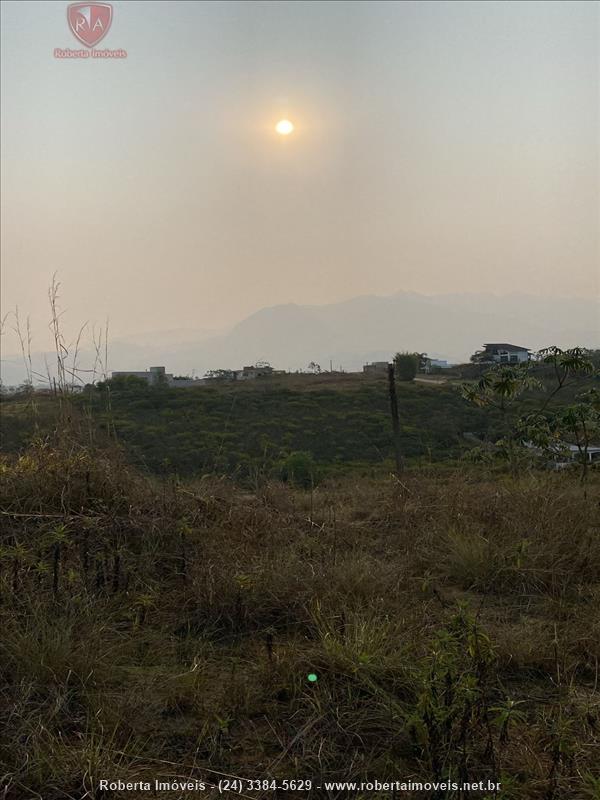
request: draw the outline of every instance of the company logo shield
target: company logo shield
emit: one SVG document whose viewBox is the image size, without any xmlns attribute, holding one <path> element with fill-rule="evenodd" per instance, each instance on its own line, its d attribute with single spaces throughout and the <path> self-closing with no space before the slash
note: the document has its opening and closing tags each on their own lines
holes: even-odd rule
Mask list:
<svg viewBox="0 0 600 800">
<path fill-rule="evenodd" d="M 67 16 L 70 29 L 77 39 L 88 47 L 93 47 L 106 35 L 111 25 L 113 14 L 112 6 L 107 3 L 83 3 L 70 4 L 67 9 Z"/>
</svg>

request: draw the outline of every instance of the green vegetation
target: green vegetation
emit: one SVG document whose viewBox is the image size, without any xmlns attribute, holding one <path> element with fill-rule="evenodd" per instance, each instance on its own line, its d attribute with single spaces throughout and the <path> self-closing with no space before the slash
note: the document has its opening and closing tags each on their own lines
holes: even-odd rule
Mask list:
<svg viewBox="0 0 600 800">
<path fill-rule="evenodd" d="M 258 473 L 278 477 L 281 462 L 295 452 L 308 452 L 323 471 L 390 469 L 394 459 L 390 434 L 389 403 L 386 380 L 351 379 L 331 382 L 325 378 L 304 376 L 287 380 L 270 379 L 239 384 L 223 383 L 191 389 L 139 386 L 136 382 L 118 383 L 107 389 L 94 389 L 74 399 L 74 413 L 91 421 L 95 429 L 114 432 L 137 467 L 159 474 L 174 472 L 184 476 L 210 472 L 233 474 L 244 481 Z M 468 445 L 462 434 L 467 431 L 493 436 L 494 422 L 486 413 L 465 403 L 456 387 L 401 383 L 398 387 L 402 448 L 408 459 L 443 460 L 458 458 Z M 18 449 L 35 435 L 28 397 L 3 401 L 2 428 L 4 449 Z M 56 406 L 51 397 L 37 399 L 39 427 L 43 433 L 53 428 Z"/>
<path fill-rule="evenodd" d="M 419 354 L 405 352 L 403 353 L 397 353 L 394 358 L 395 371 L 397 380 L 402 381 L 411 381 L 415 379 L 419 368 L 421 358 Z"/>
<path fill-rule="evenodd" d="M 144 780 L 191 777 L 213 784 L 222 776 L 325 780 L 501 780 L 499 798 L 590 799 L 599 786 L 600 694 L 598 690 L 600 546 L 597 507 L 600 474 L 591 472 L 585 490 L 575 475 L 533 472 L 515 477 L 479 466 L 447 469 L 414 467 L 401 476 L 337 478 L 310 490 L 266 479 L 250 494 L 227 479 L 206 476 L 196 481 L 143 476 L 128 465 L 119 447 L 101 439 L 92 449 L 67 428 L 76 417 L 64 406 L 59 432 L 1 461 L 3 537 L 0 554 L 1 696 L 5 713 L 0 736 L 0 767 L 6 798 L 144 798 L 148 792 L 100 792 L 98 779 Z M 314 468 L 308 456 L 298 453 L 286 463 L 291 471 Z M 324 799 L 333 795 L 317 789 L 296 796 Z M 448 791 L 422 795 L 457 800 L 460 794 Z M 197 792 L 166 795 L 184 800 Z M 259 393 L 239 394 L 252 401 Z"/>
<path fill-rule="evenodd" d="M 581 348 L 574 348 L 566 351 L 554 347 L 541 351 L 541 369 L 536 370 L 530 364 L 498 365 L 487 369 L 477 381 L 463 385 L 463 396 L 479 407 L 494 409 L 502 415 L 504 432 L 503 439 L 495 444 L 504 451 L 514 473 L 518 470 L 523 446 L 535 446 L 539 452 L 554 460 L 567 450 L 570 444 L 577 448 L 578 458 L 582 466 L 581 481 L 585 481 L 588 470 L 588 451 L 594 436 L 600 436 L 600 398 L 596 386 L 581 392 L 582 380 L 585 387 L 588 377 L 594 382 L 598 376 L 589 352 Z M 551 401 L 566 390 L 576 387 L 575 402 L 570 405 L 551 406 Z M 530 401 L 527 413 L 523 413 L 529 393 L 533 389 L 546 389 L 546 397 L 540 398 L 538 409 L 532 410 Z M 546 366 L 552 366 L 552 380 L 543 381 L 543 371 Z"/>
<path fill-rule="evenodd" d="M 76 395 L 23 393 L 2 401 L 3 442 L 9 453 L 0 460 L 2 536 L 0 550 L 1 700 L 9 714 L 0 734 L 0 771 L 8 798 L 143 798 L 142 791 L 100 791 L 99 780 L 148 781 L 195 777 L 211 787 L 223 775 L 245 778 L 335 780 L 501 781 L 502 789 L 486 798 L 593 799 L 600 783 L 600 694 L 598 690 L 600 550 L 597 510 L 600 476 L 597 470 L 553 472 L 538 469 L 523 441 L 533 441 L 545 455 L 565 436 L 585 453 L 599 422 L 595 374 L 585 352 L 552 350 L 541 365 L 487 369 L 466 385 L 398 382 L 402 446 L 409 468 L 395 475 L 387 381 L 314 374 L 237 386 L 226 382 L 187 391 L 118 379 Z M 466 794 L 451 789 L 424 794 L 432 800 L 462 800 Z M 312 787 L 300 796 L 328 800 L 337 793 Z M 249 789 L 243 796 L 259 800 L 265 795 Z M 198 796 L 181 790 L 179 800 Z"/>
<path fill-rule="evenodd" d="M 320 477 L 351 471 L 365 474 L 392 469 L 394 456 L 386 378 L 365 379 L 361 376 L 304 375 L 236 384 L 220 382 L 192 389 L 150 387 L 136 379 L 116 380 L 72 398 L 71 415 L 80 419 L 82 427 L 111 433 L 124 447 L 132 464 L 141 470 L 159 474 L 176 473 L 183 477 L 209 473 L 227 474 L 252 485 L 258 477 L 282 477 L 282 464 L 294 453 L 307 453 Z M 583 376 L 551 398 L 552 374 L 545 372 L 547 365 L 537 365 L 534 371 L 547 391 L 535 387 L 520 395 L 518 409 L 468 404 L 455 383 L 428 384 L 415 382 L 398 382 L 397 391 L 400 416 L 400 447 L 409 465 L 457 460 L 478 442 L 493 442 L 504 436 L 520 414 L 534 413 L 550 398 L 550 408 L 575 402 L 577 393 L 594 386 L 598 378 Z M 39 435 L 46 435 L 56 427 L 59 404 L 52 396 L 24 395 L 2 399 L 1 429 L 3 449 L 14 452 Z"/>
<path fill-rule="evenodd" d="M 124 377 L 87 387 L 81 395 L 69 394 L 68 350 L 59 331 L 55 281 L 50 291 L 58 361 L 57 393 L 37 394 L 29 385 L 14 396 L 0 398 L 3 450 L 0 466 L 0 708 L 0 772 L 3 798 L 142 800 L 147 791 L 100 789 L 100 779 L 128 782 L 198 779 L 213 793 L 218 779 L 311 780 L 312 787 L 288 794 L 308 800 L 338 800 L 345 792 L 324 789 L 325 781 L 499 781 L 500 791 L 478 795 L 484 800 L 589 800 L 599 797 L 600 777 L 600 528 L 598 523 L 599 471 L 588 469 L 585 457 L 599 430 L 598 352 L 547 350 L 536 364 L 495 368 L 475 363 L 445 371 L 438 383 L 413 380 L 425 354 L 397 354 L 397 380 L 327 375 L 312 361 L 309 375 L 272 378 L 237 386 L 219 369 L 212 385 L 182 390 Z M 555 472 L 536 468 L 567 443 L 577 445 L 583 469 Z M 428 800 L 464 800 L 474 794 L 450 788 L 419 793 Z M 400 421 L 392 436 L 390 409 L 396 393 Z M 264 800 L 268 792 L 244 787 L 239 795 Z M 165 795 L 187 800 L 199 792 L 182 790 Z"/>
</svg>

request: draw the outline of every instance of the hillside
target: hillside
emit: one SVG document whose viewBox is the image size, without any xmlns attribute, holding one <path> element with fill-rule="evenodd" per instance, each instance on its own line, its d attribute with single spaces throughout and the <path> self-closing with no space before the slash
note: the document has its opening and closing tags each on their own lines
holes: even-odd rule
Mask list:
<svg viewBox="0 0 600 800">
<path fill-rule="evenodd" d="M 159 475 L 174 472 L 186 477 L 211 472 L 232 475 L 245 482 L 259 477 L 280 477 L 288 456 L 301 452 L 314 462 L 315 470 L 322 477 L 343 472 L 391 468 L 393 456 L 387 378 L 368 378 L 360 374 L 325 375 L 292 375 L 234 384 L 217 382 L 190 389 L 113 386 L 110 392 L 94 388 L 73 397 L 71 414 L 78 416 L 82 429 L 108 433 L 123 446 L 133 466 Z M 481 368 L 469 365 L 455 372 L 444 382 L 396 383 L 400 413 L 402 451 L 409 464 L 447 462 L 461 457 L 478 439 L 490 442 L 500 438 L 506 431 L 500 414 L 494 410 L 481 410 L 461 398 L 459 372 L 474 378 Z M 3 398 L 0 428 L 3 449 L 15 451 L 38 435 L 53 431 L 60 406 L 51 396 L 37 395 L 33 407 L 28 397 Z M 558 395 L 553 404 L 570 403 L 578 391 L 597 383 L 597 378 L 584 378 Z M 546 395 L 533 390 L 522 398 L 521 411 L 534 410 Z M 549 368 L 539 365 L 536 370 L 542 377 Z"/>
<path fill-rule="evenodd" d="M 393 453 L 390 433 L 389 404 L 386 379 L 365 379 L 360 375 L 337 377 L 294 376 L 235 385 L 219 384 L 191 389 L 113 388 L 109 396 L 96 389 L 74 399 L 74 410 L 91 421 L 94 429 L 109 430 L 126 449 L 133 464 L 159 474 L 172 471 L 185 475 L 216 471 L 247 478 L 259 472 L 273 475 L 280 461 L 293 452 L 307 452 L 324 471 L 389 466 Z M 402 431 L 402 447 L 408 460 L 441 461 L 459 457 L 468 445 L 462 434 L 469 432 L 493 436 L 495 419 L 463 401 L 455 385 L 398 384 Z M 4 448 L 14 449 L 28 441 L 34 433 L 28 400 L 4 400 L 1 428 Z M 57 407 L 50 396 L 38 399 L 38 424 L 42 430 L 51 430 Z"/>
<path fill-rule="evenodd" d="M 25 393 L 2 399 L 2 459 L 0 567 L 1 695 L 10 713 L 0 736 L 0 765 L 10 798 L 144 798 L 159 781 L 196 781 L 157 795 L 189 800 L 203 787 L 223 794 L 222 780 L 239 781 L 227 792 L 258 800 L 275 787 L 307 800 L 370 796 L 371 789 L 347 789 L 330 782 L 421 781 L 427 788 L 407 795 L 434 800 L 586 799 L 597 795 L 600 704 L 597 685 L 600 561 L 597 510 L 600 476 L 596 469 L 551 471 L 507 445 L 507 460 L 493 458 L 501 449 L 476 447 L 507 433 L 516 414 L 537 409 L 543 399 L 564 405 L 599 379 L 580 352 L 529 369 L 512 410 L 467 404 L 459 390 L 460 372 L 475 376 L 482 367 L 472 364 L 451 372 L 444 383 L 397 383 L 402 448 L 409 467 L 401 475 L 393 469 L 387 379 L 353 375 L 293 375 L 177 390 L 124 378 L 89 387 L 81 395 Z M 558 401 L 549 389 L 567 362 L 570 378 Z M 500 370 L 500 386 L 520 378 Z M 481 781 L 485 791 L 457 787 Z M 595 425 L 592 391 L 587 421 Z"/>
</svg>

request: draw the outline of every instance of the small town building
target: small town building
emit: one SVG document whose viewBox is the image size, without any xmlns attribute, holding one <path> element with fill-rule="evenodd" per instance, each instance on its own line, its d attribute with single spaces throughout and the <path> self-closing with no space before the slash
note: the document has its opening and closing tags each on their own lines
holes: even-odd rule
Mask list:
<svg viewBox="0 0 600 800">
<path fill-rule="evenodd" d="M 199 379 L 176 377 L 169 373 L 166 373 L 166 368 L 162 366 L 151 367 L 145 371 L 114 371 L 110 374 L 112 378 L 127 377 L 134 377 L 143 379 L 151 386 L 166 385 L 170 387 L 181 388 L 188 388 L 204 384 L 206 381 Z"/>
<path fill-rule="evenodd" d="M 524 363 L 530 359 L 530 350 L 527 348 L 507 343 L 485 343 L 484 350 L 481 355 L 482 361 L 506 364 Z"/>
<path fill-rule="evenodd" d="M 537 454 L 542 455 L 549 452 L 552 456 L 552 460 L 548 465 L 555 469 L 564 469 L 578 462 L 580 463 L 585 460 L 589 465 L 600 466 L 600 445 L 591 445 L 578 447 L 577 445 L 560 442 L 555 444 L 546 450 L 534 445 L 530 442 L 526 442 L 525 446 Z"/>
<path fill-rule="evenodd" d="M 240 370 L 235 370 L 235 379 L 241 381 L 252 380 L 273 375 L 274 371 L 270 365 L 262 365 L 256 366 L 253 365 L 249 366 L 245 366 Z"/>
<path fill-rule="evenodd" d="M 363 373 L 372 375 L 375 374 L 387 374 L 389 362 L 385 361 L 377 361 L 368 363 L 363 366 Z"/>
<path fill-rule="evenodd" d="M 572 461 L 577 461 L 586 458 L 589 464 L 600 464 L 600 446 L 592 445 L 588 445 L 587 450 L 583 447 L 579 448 L 578 446 L 570 444 L 568 447 L 569 456 Z"/>
<path fill-rule="evenodd" d="M 161 384 L 167 384 L 173 380 L 173 374 L 166 374 L 166 368 L 163 366 L 156 366 L 144 371 L 114 371 L 110 374 L 112 378 L 127 377 L 135 377 L 145 380 L 149 385 L 154 386 Z"/>
<path fill-rule="evenodd" d="M 426 373 L 430 373 L 434 370 L 441 369 L 446 369 L 451 366 L 447 360 L 438 359 L 432 358 L 425 358 L 424 361 L 423 371 Z"/>
</svg>

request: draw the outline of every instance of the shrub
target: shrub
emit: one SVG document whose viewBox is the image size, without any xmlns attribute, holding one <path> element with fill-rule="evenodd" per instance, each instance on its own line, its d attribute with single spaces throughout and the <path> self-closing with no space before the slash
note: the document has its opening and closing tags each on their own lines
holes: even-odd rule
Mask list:
<svg viewBox="0 0 600 800">
<path fill-rule="evenodd" d="M 312 488 L 318 481 L 318 468 L 311 454 L 303 451 L 296 451 L 287 456 L 281 463 L 279 472 L 282 480 L 304 489 Z"/>
<path fill-rule="evenodd" d="M 406 353 L 397 353 L 394 359 L 396 370 L 396 376 L 399 381 L 413 381 L 417 374 L 419 363 L 419 354 L 404 352 Z"/>
</svg>

